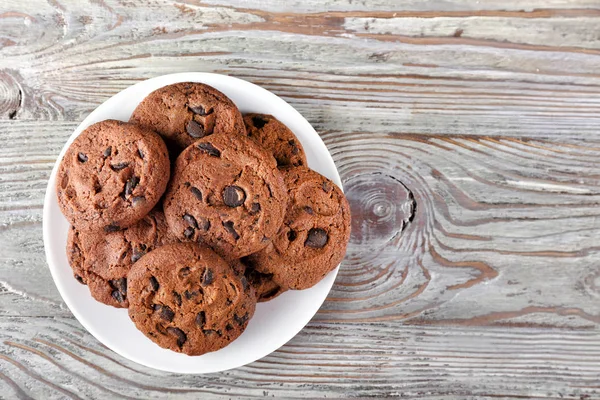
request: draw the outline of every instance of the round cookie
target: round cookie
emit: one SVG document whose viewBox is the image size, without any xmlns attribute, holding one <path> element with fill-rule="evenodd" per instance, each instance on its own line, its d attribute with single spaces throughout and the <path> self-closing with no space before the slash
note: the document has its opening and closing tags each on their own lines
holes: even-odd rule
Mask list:
<svg viewBox="0 0 600 400">
<path fill-rule="evenodd" d="M 266 114 L 260 114 L 250 113 L 243 116 L 247 134 L 248 136 L 272 153 L 276 160 L 279 168 L 286 167 L 307 165 L 306 155 L 300 142 L 290 129 L 274 117 Z"/>
<path fill-rule="evenodd" d="M 154 209 L 140 221 L 126 229 L 109 233 L 100 232 L 80 231 L 72 226 L 69 232 L 67 246 L 67 256 L 75 277 L 80 283 L 88 285 L 91 295 L 98 301 L 111 306 L 127 308 L 128 302 L 126 277 L 132 265 L 144 254 L 167 243 L 174 242 L 175 238 L 171 236 L 162 211 Z"/>
<path fill-rule="evenodd" d="M 164 212 L 170 228 L 181 240 L 205 242 L 229 261 L 255 252 L 265 247 L 269 241 L 277 232 L 282 223 L 287 203 L 287 194 L 281 172 L 277 169 L 275 160 L 267 151 L 261 148 L 251 140 L 241 135 L 214 135 L 201 139 L 186 149 L 176 160 L 173 176 L 163 202 Z"/>
<path fill-rule="evenodd" d="M 234 103 L 224 94 L 212 87 L 201 83 L 184 82 L 166 86 L 152 92 L 138 105 L 129 121 L 154 130 L 161 135 L 173 153 L 177 154 L 198 139 L 208 135 L 221 133 L 246 135 L 242 116 Z"/>
<path fill-rule="evenodd" d="M 113 120 L 108 120 L 91 125 L 82 132 L 69 147 L 60 163 L 57 174 L 57 195 L 60 208 L 69 222 L 79 230 L 102 230 L 110 232 L 131 226 L 144 217 L 157 203 L 165 190 L 169 179 L 170 165 L 166 147 L 161 138 L 154 132 L 131 124 Z"/>
<path fill-rule="evenodd" d="M 272 274 L 272 279 L 281 286 L 293 289 L 306 289 L 316 284 L 329 272 L 334 269 L 343 259 L 350 236 L 350 211 L 348 203 L 343 193 L 333 182 L 316 172 L 304 167 L 296 167 L 284 171 L 284 178 L 289 192 L 289 201 L 284 222 L 277 236 L 262 250 L 248 257 L 250 265 L 263 274 Z"/>
<path fill-rule="evenodd" d="M 224 347 L 241 335 L 254 313 L 256 302 L 254 291 L 245 278 L 237 275 L 229 264 L 208 248 L 194 243 L 178 243 L 163 246 L 143 256 L 130 270 L 127 281 L 129 293 L 129 315 L 136 327 L 159 346 L 190 355 L 199 355 L 220 349 Z"/>
</svg>

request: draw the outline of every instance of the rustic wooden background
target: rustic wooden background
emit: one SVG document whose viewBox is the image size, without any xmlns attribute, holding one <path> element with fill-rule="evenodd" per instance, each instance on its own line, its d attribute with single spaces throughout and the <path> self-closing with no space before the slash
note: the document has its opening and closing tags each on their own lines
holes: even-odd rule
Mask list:
<svg viewBox="0 0 600 400">
<path fill-rule="evenodd" d="M 0 398 L 95 398 L 316 397 L 521 398 L 592 399 L 600 396 L 600 0 L 368 0 L 268 0 L 136 1 L 125 0 L 1 0 L 0 5 Z M 286 99 L 311 122 L 329 147 L 339 169 L 355 216 L 350 251 L 327 302 L 309 325 L 287 345 L 264 359 L 236 370 L 204 376 L 167 374 L 141 367 L 106 349 L 80 326 L 62 302 L 45 263 L 41 229 L 43 198 L 49 173 L 64 142 L 82 119 L 107 98 L 137 81 L 163 74 L 186 71 L 207 71 L 232 75 L 259 84 Z"/>
</svg>

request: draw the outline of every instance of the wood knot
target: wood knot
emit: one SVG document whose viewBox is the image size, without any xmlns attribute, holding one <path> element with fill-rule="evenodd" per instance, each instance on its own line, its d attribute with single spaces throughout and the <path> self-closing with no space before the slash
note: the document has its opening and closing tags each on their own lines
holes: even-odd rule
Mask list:
<svg viewBox="0 0 600 400">
<path fill-rule="evenodd" d="M 416 209 L 416 203 L 412 192 L 398 179 L 391 175 L 377 172 L 376 173 L 362 174 L 354 176 L 345 183 L 346 195 L 350 204 L 352 215 L 352 228 L 351 243 L 355 246 L 366 245 L 372 249 L 374 245 L 387 243 L 402 233 L 413 220 Z"/>
<path fill-rule="evenodd" d="M 583 280 L 583 286 L 586 292 L 590 295 L 594 297 L 600 298 L 600 268 L 587 276 Z"/>
<path fill-rule="evenodd" d="M 23 98 L 23 93 L 16 79 L 6 71 L 0 72 L 0 100 L 0 112 L 0 116 L 6 116 L 11 120 L 17 119 L 19 111 L 22 106 Z"/>
</svg>

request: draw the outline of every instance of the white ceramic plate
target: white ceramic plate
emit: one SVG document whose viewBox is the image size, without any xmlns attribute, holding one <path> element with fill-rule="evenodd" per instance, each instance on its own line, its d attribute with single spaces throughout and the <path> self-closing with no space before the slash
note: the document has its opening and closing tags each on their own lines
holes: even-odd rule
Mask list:
<svg viewBox="0 0 600 400">
<path fill-rule="evenodd" d="M 90 295 L 87 286 L 80 285 L 74 278 L 66 257 L 68 223 L 58 208 L 55 190 L 56 173 L 58 165 L 69 145 L 80 132 L 93 123 L 107 119 L 127 121 L 134 109 L 142 99 L 152 91 L 169 84 L 186 81 L 200 82 L 213 86 L 231 98 L 243 113 L 248 112 L 268 113 L 273 115 L 289 127 L 298 137 L 306 152 L 309 166 L 332 180 L 341 188 L 341 181 L 333 161 L 325 145 L 310 124 L 291 106 L 283 100 L 265 89 L 248 82 L 228 76 L 204 73 L 180 73 L 153 78 L 134 85 L 117 94 L 98 107 L 80 124 L 64 146 L 51 174 L 45 197 L 43 215 L 43 234 L 47 260 L 55 283 L 63 299 L 80 323 L 102 343 L 117 353 L 140 364 L 156 369 L 180 373 L 209 373 L 235 368 L 252 362 L 273 352 L 295 336 L 309 321 L 320 308 L 332 286 L 338 270 L 329 274 L 317 285 L 307 290 L 286 292 L 274 300 L 259 304 L 245 332 L 236 340 L 224 349 L 197 357 L 191 357 L 160 348 L 138 331 L 130 320 L 125 309 L 118 309 L 96 302 Z"/>
</svg>

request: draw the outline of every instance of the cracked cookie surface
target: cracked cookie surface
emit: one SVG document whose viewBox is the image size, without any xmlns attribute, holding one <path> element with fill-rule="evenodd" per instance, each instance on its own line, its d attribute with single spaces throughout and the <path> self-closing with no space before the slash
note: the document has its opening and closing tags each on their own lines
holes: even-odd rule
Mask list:
<svg viewBox="0 0 600 400">
<path fill-rule="evenodd" d="M 350 236 L 350 210 L 349 205 L 343 193 L 333 182 L 316 172 L 304 167 L 297 167 L 284 170 L 284 177 L 289 195 L 289 202 L 283 224 L 275 238 L 262 250 L 244 259 L 248 266 L 267 276 L 282 287 L 299 290 L 309 288 L 317 283 L 340 263 L 344 257 Z"/>
<path fill-rule="evenodd" d="M 170 165 L 166 147 L 162 139 L 154 132 L 135 125 L 114 120 L 107 120 L 92 125 L 82 132 L 69 147 L 60 163 L 57 174 L 57 192 L 58 202 L 62 212 L 71 224 L 81 230 L 103 230 L 107 233 L 129 227 L 144 217 L 157 203 L 164 192 L 170 176 Z"/>
<path fill-rule="evenodd" d="M 128 308 L 127 284 L 126 279 L 131 266 L 145 254 L 165 244 L 177 241 L 169 232 L 163 213 L 155 208 L 141 220 L 132 226 L 123 230 L 107 233 L 100 231 L 91 232 L 87 231 L 80 231 L 72 226 L 69 231 L 67 245 L 67 257 L 75 277 L 79 282 L 88 286 L 91 294 L 96 300 L 108 305 L 120 308 Z"/>
<path fill-rule="evenodd" d="M 265 247 L 270 240 L 277 232 L 282 222 L 287 203 L 287 193 L 281 172 L 277 169 L 275 158 L 248 138 L 242 136 L 221 134 L 208 136 L 196 142 L 179 155 L 176 161 L 173 175 L 163 203 L 166 218 L 172 232 L 183 241 L 204 242 L 230 261 L 255 252 Z"/>
<path fill-rule="evenodd" d="M 230 265 L 209 248 L 195 243 L 177 243 L 163 246 L 144 256 L 131 268 L 128 277 L 129 303 L 129 315 L 138 329 L 161 347 L 190 355 L 199 355 L 221 349 L 241 335 L 254 313 L 256 302 L 254 291 L 246 279 L 235 272 Z"/>
<path fill-rule="evenodd" d="M 165 86 L 149 94 L 137 107 L 129 121 L 154 130 L 163 137 L 172 154 L 177 154 L 198 139 L 213 134 L 223 133 L 245 135 L 243 118 L 237 107 L 225 94 L 210 86 L 201 83 L 183 82 Z"/>
</svg>

